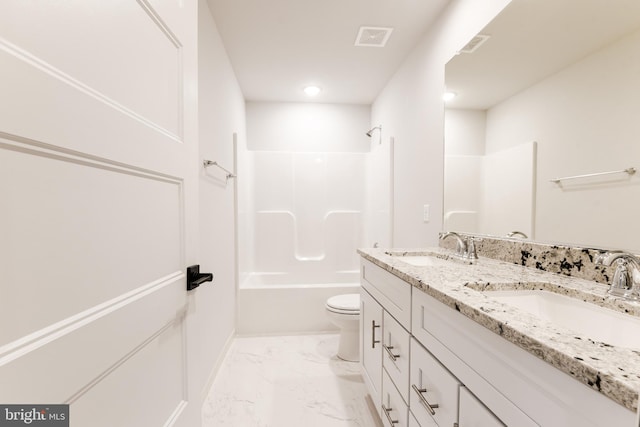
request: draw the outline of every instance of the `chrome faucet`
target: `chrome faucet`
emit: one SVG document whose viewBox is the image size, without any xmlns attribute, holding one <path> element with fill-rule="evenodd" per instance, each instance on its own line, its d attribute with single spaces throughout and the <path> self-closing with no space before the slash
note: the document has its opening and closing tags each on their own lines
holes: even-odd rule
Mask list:
<svg viewBox="0 0 640 427">
<path fill-rule="evenodd" d="M 458 233 L 454 232 L 445 232 L 440 236 L 440 240 L 444 241 L 448 238 L 451 237 L 455 237 L 457 241 L 456 249 L 456 253 L 459 257 L 463 257 L 464 255 L 467 251 L 467 247 L 466 243 L 463 239 Z"/>
<path fill-rule="evenodd" d="M 446 232 L 440 235 L 440 240 L 444 241 L 446 239 L 450 237 L 455 237 L 457 242 L 456 249 L 456 256 L 462 259 L 471 261 L 472 264 L 477 258 L 474 238 L 470 236 L 465 239 L 461 237 L 458 233 L 454 232 Z"/>
<path fill-rule="evenodd" d="M 601 252 L 595 259 L 595 264 L 599 265 L 610 266 L 616 261 L 616 267 L 608 293 L 615 296 L 621 296 L 624 298 L 632 300 L 640 300 L 640 260 L 636 255 L 621 251 Z M 631 271 L 628 270 L 631 266 Z"/>
<path fill-rule="evenodd" d="M 528 239 L 528 236 L 524 233 L 520 231 L 513 231 L 511 232 L 510 232 L 505 236 L 510 237 L 515 237 L 520 236 L 525 239 Z"/>
</svg>

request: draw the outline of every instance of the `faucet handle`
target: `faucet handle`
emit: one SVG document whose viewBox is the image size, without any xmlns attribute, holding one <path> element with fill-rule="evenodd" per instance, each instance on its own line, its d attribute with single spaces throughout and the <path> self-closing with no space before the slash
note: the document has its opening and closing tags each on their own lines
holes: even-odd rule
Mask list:
<svg viewBox="0 0 640 427">
<path fill-rule="evenodd" d="M 618 258 L 616 261 L 616 267 L 610 288 L 607 293 L 616 296 L 621 296 L 630 300 L 636 300 L 640 299 L 640 290 L 636 281 L 637 272 L 634 268 L 634 275 L 630 274 L 628 266 L 630 264 L 626 258 Z"/>
<path fill-rule="evenodd" d="M 464 255 L 465 258 L 472 260 L 475 260 L 479 257 L 477 257 L 476 248 L 475 242 L 476 242 L 475 238 L 471 236 L 468 236 L 466 240 L 466 252 Z"/>
<path fill-rule="evenodd" d="M 606 267 L 610 267 L 615 263 L 615 269 L 610 287 L 608 293 L 615 296 L 621 296 L 630 300 L 640 300 L 640 259 L 635 255 L 622 251 L 614 250 L 612 251 L 601 251 L 595 258 L 594 263 L 597 265 L 602 265 Z"/>
</svg>

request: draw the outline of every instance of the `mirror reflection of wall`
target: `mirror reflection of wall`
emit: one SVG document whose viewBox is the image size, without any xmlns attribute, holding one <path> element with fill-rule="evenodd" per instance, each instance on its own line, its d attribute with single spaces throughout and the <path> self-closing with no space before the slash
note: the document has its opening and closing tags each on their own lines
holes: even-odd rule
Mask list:
<svg viewBox="0 0 640 427">
<path fill-rule="evenodd" d="M 445 229 L 503 236 L 510 231 L 520 230 L 539 241 L 639 250 L 640 223 L 635 219 L 640 208 L 640 176 L 623 173 L 565 181 L 559 185 L 549 181 L 554 178 L 640 167 L 640 41 L 640 2 L 592 0 L 588 2 L 542 0 L 537 2 L 512 2 L 482 33 L 492 36 L 473 53 L 457 55 L 446 67 L 446 88 L 459 94 L 448 104 L 445 116 Z M 509 93 L 498 93 L 507 86 L 511 88 Z"/>
<path fill-rule="evenodd" d="M 445 190 L 444 229 L 448 231 L 459 231 L 504 236 L 517 231 L 530 238 L 534 238 L 534 226 L 536 159 L 536 142 L 523 143 L 489 153 L 485 150 L 486 116 L 485 112 L 477 110 L 453 110 L 447 110 L 445 117 L 445 139 L 447 143 L 445 158 Z"/>
</svg>

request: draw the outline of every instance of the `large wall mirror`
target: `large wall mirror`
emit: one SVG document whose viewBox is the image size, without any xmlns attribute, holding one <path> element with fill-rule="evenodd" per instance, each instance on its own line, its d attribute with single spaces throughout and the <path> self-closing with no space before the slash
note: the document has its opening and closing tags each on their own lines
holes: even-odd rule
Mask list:
<svg viewBox="0 0 640 427">
<path fill-rule="evenodd" d="M 590 247 L 625 249 L 640 253 L 640 2 L 636 0 L 513 0 L 489 25 L 446 65 L 446 90 L 457 95 L 445 105 L 445 177 L 444 230 L 502 236 L 517 231 L 536 241 L 571 244 Z"/>
</svg>

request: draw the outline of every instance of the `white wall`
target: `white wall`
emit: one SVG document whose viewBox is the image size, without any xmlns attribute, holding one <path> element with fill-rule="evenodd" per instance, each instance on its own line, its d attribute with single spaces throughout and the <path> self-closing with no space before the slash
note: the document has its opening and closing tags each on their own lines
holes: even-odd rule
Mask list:
<svg viewBox="0 0 640 427">
<path fill-rule="evenodd" d="M 483 110 L 446 109 L 444 120 L 445 155 L 444 164 L 444 207 L 443 230 L 474 233 L 478 232 L 479 218 L 481 207 L 481 191 L 483 158 L 485 150 L 486 114 Z"/>
<path fill-rule="evenodd" d="M 191 361 L 202 374 L 198 384 L 194 389 L 206 393 L 221 357 L 224 356 L 225 345 L 234 333 L 236 308 L 234 218 L 234 181 L 224 182 L 224 175 L 214 167 L 205 169 L 199 164 L 194 166 L 200 168 L 199 255 L 201 271 L 214 273 L 213 283 L 205 283 L 195 291 L 197 298 L 193 307 L 200 338 Z M 215 160 L 228 169 L 233 168 L 234 161 L 233 144 L 233 133 L 238 133 L 239 142 L 243 142 L 245 131 L 244 99 L 205 0 L 199 0 L 199 7 L 199 149 L 199 162 L 203 159 Z"/>
<path fill-rule="evenodd" d="M 370 112 L 369 105 L 307 103 L 247 102 L 247 147 L 251 150 L 311 152 L 369 152 L 369 138 L 364 134 L 369 130 Z"/>
<path fill-rule="evenodd" d="M 548 181 L 552 178 L 622 169 L 633 166 L 639 167 L 640 149 L 636 136 L 640 134 L 640 86 L 637 79 L 640 74 L 640 58 L 637 53 L 640 42 L 640 30 L 593 54 L 494 107 L 487 113 L 487 152 L 494 152 L 528 140 L 538 141 L 538 162 L 536 236 L 537 240 L 581 243 L 593 246 L 614 247 L 637 250 L 640 246 L 636 241 L 637 207 L 640 196 L 640 176 L 629 179 L 624 175 L 614 176 L 615 180 L 604 179 L 567 182 L 561 187 Z"/>
<path fill-rule="evenodd" d="M 444 122 L 445 140 L 446 143 L 445 150 L 446 155 L 485 155 L 486 114 L 485 110 L 456 109 L 446 109 Z"/>
<path fill-rule="evenodd" d="M 445 167 L 444 230 L 457 231 L 504 236 L 513 231 L 521 231 L 531 238 L 535 238 L 534 227 L 536 144 L 531 141 L 486 154 L 486 110 L 477 110 L 447 109 L 445 113 Z"/>
<path fill-rule="evenodd" d="M 485 155 L 482 159 L 482 169 L 480 187 L 480 206 L 478 218 L 478 233 L 497 236 L 506 236 L 511 232 L 519 231 L 532 239 L 536 239 L 534 224 L 536 167 L 536 143 L 532 141 Z"/>
<path fill-rule="evenodd" d="M 443 200 L 443 137 L 444 108 L 442 98 L 444 87 L 444 64 L 494 17 L 510 0 L 495 0 L 480 2 L 472 0 L 454 0 L 445 10 L 434 25 L 430 28 L 377 98 L 372 107 L 372 124 L 383 123 L 385 144 L 391 136 L 395 139 L 393 247 L 420 247 L 436 245 L 438 233 L 442 228 Z M 422 212 L 423 204 L 429 204 L 431 208 L 430 222 L 423 222 Z"/>
</svg>

